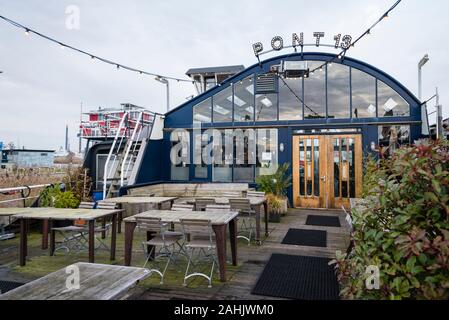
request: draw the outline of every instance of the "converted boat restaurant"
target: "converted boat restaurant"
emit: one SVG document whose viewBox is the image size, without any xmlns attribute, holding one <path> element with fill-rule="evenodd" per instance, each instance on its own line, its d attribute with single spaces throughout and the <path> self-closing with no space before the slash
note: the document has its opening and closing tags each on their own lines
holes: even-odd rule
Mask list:
<svg viewBox="0 0 449 320">
<path fill-rule="evenodd" d="M 386 154 L 401 145 L 410 143 L 422 137 L 421 103 L 409 90 L 385 72 L 363 62 L 347 57 L 337 59 L 333 53 L 291 53 L 268 59 L 252 66 L 231 77 L 165 114 L 163 140 L 152 141 L 147 148 L 136 181 L 137 185 L 165 182 L 222 182 L 244 182 L 253 185 L 258 176 L 272 172 L 280 164 L 289 163 L 293 181 L 288 194 L 292 207 L 338 208 L 348 204 L 350 198 L 359 197 L 361 192 L 363 169 L 363 164 L 369 154 Z M 211 141 L 214 145 L 215 155 L 219 154 L 223 161 L 208 162 L 203 152 L 210 152 L 207 146 Z M 239 135 L 243 137 L 238 144 L 225 150 L 225 146 Z M 181 161 L 172 161 L 174 151 Z M 186 138 L 190 143 L 181 143 L 181 137 Z M 317 70 L 325 61 L 332 62 Z M 243 153 L 243 158 L 236 156 L 238 150 Z M 224 150 L 216 152 L 217 145 Z M 204 135 L 212 130 L 214 134 Z"/>
</svg>

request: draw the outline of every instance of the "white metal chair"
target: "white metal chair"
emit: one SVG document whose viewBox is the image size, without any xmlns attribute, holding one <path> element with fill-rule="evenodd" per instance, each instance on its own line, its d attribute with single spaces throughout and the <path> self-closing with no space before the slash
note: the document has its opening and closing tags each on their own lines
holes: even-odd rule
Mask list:
<svg viewBox="0 0 449 320">
<path fill-rule="evenodd" d="M 195 201 L 195 205 L 196 211 L 203 211 L 205 210 L 207 205 L 215 204 L 215 199 L 213 198 L 197 198 Z"/>
<path fill-rule="evenodd" d="M 231 211 L 231 206 L 229 205 L 220 205 L 216 204 L 214 205 L 207 205 L 206 208 L 206 212 L 209 211 L 221 212 L 225 213 Z"/>
<path fill-rule="evenodd" d="M 112 226 L 112 222 L 111 221 L 105 222 L 107 221 L 103 221 L 101 226 L 97 227 L 94 229 L 96 242 L 98 242 L 98 247 L 97 245 L 96 250 L 99 250 L 103 248 L 104 250 L 109 251 L 110 249 L 108 245 L 101 239 L 103 239 L 109 236 L 109 233 Z M 117 208 L 117 204 L 115 203 L 101 201 L 97 203 L 96 209 L 109 210 L 114 210 Z M 97 234 L 101 234 L 101 237 L 97 236 Z"/>
<path fill-rule="evenodd" d="M 212 280 L 216 259 L 216 247 L 214 234 L 210 220 L 186 219 L 181 219 L 181 226 L 184 234 L 185 246 L 188 252 L 189 258 L 185 273 L 183 286 L 187 286 L 187 279 L 194 277 L 202 277 L 208 280 L 209 284 L 208 287 L 212 288 Z M 190 264 L 194 265 L 201 260 L 206 260 L 212 262 L 211 270 L 209 275 L 199 272 L 194 272 L 189 274 Z M 194 263 L 194 258 L 195 250 L 197 250 L 197 258 Z"/>
<path fill-rule="evenodd" d="M 261 198 L 265 197 L 265 192 L 251 191 L 247 191 L 246 196 L 248 198 Z"/>
<path fill-rule="evenodd" d="M 147 257 L 143 266 L 144 268 L 151 258 L 155 263 L 157 259 L 166 258 L 167 260 L 164 267 L 160 269 L 153 267 L 149 269 L 151 275 L 153 272 L 158 274 L 161 278 L 160 284 L 163 284 L 165 274 L 168 267 L 173 258 L 175 246 L 178 241 L 182 238 L 182 236 L 174 235 L 168 230 L 169 224 L 167 223 L 163 223 L 160 218 L 142 217 L 136 217 L 137 229 L 144 231 L 154 233 L 154 235 L 152 239 L 148 241 L 142 241 L 142 246 L 145 253 L 148 246 L 152 246 L 149 252 L 147 252 Z M 156 250 L 158 246 L 160 250 Z"/>
<path fill-rule="evenodd" d="M 247 241 L 250 246 L 252 237 L 255 232 L 255 211 L 251 208 L 250 199 L 246 198 L 241 198 L 239 199 L 229 199 L 231 210 L 238 211 L 240 217 L 242 221 L 239 229 L 237 239 L 243 239 Z M 242 235 L 242 233 L 245 234 L 247 235 Z"/>
</svg>

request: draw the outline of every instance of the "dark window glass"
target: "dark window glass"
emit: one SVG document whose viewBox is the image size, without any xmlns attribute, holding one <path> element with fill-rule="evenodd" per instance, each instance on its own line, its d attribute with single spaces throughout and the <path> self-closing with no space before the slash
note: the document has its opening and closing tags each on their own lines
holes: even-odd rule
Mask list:
<svg viewBox="0 0 449 320">
<path fill-rule="evenodd" d="M 383 81 L 378 80 L 378 99 L 379 117 L 395 117 L 410 116 L 410 107 L 408 103 L 395 91 L 391 87 L 387 86 Z"/>
<path fill-rule="evenodd" d="M 223 122 L 232 122 L 232 87 L 228 87 L 213 96 L 213 119 L 214 123 Z"/>
<path fill-rule="evenodd" d="M 329 118 L 350 118 L 350 74 L 349 67 L 339 64 L 333 64 L 327 66 L 328 82 L 328 114 Z"/>
<path fill-rule="evenodd" d="M 307 119 L 325 118 L 326 114 L 326 97 L 325 78 L 325 74 L 324 69 L 309 73 L 309 77 L 304 78 L 304 118 Z M 311 71 L 316 68 L 322 65 L 324 62 L 312 61 L 308 61 L 308 67 Z"/>
<path fill-rule="evenodd" d="M 367 118 L 376 117 L 376 82 L 375 78 L 357 69 L 351 68 L 352 88 L 352 118 Z"/>
<path fill-rule="evenodd" d="M 302 78 L 289 79 L 285 79 L 279 78 L 279 120 L 302 120 L 303 95 L 302 92 Z"/>
<path fill-rule="evenodd" d="M 240 81 L 234 84 L 234 121 L 239 122 L 252 121 L 254 116 L 254 86 L 253 75 Z"/>
<path fill-rule="evenodd" d="M 278 98 L 277 94 L 257 94 L 256 97 L 256 121 L 277 121 L 277 103 Z"/>
</svg>

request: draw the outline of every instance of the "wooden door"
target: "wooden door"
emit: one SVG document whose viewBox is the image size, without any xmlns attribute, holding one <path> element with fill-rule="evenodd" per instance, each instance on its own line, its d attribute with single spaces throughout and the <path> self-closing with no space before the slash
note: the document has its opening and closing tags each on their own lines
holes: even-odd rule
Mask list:
<svg viewBox="0 0 449 320">
<path fill-rule="evenodd" d="M 349 199 L 360 196 L 361 191 L 362 167 L 362 158 L 361 135 L 312 135 L 308 136 L 293 136 L 293 182 L 294 206 L 306 208 L 341 208 L 341 206 L 349 207 Z"/>
</svg>

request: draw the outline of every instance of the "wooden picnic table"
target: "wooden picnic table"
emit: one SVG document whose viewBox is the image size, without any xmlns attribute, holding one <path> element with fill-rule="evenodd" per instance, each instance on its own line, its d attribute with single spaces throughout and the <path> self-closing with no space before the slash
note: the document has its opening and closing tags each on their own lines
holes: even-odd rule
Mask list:
<svg viewBox="0 0 449 320">
<path fill-rule="evenodd" d="M 179 224 L 181 219 L 187 219 L 210 220 L 215 234 L 216 247 L 221 281 L 226 283 L 226 227 L 229 226 L 232 261 L 233 265 L 237 266 L 237 223 L 238 213 L 230 211 L 224 213 L 221 211 L 181 211 L 159 210 L 150 210 L 124 219 L 125 225 L 125 265 L 130 267 L 132 256 L 132 247 L 134 231 L 137 223 L 135 217 L 161 218 L 163 223 L 170 223 Z M 152 239 L 152 234 L 147 231 L 147 240 Z"/>
<path fill-rule="evenodd" d="M 71 221 L 84 220 L 88 222 L 88 240 L 89 262 L 94 263 L 95 239 L 95 221 L 99 219 L 103 219 L 104 226 L 106 219 L 111 218 L 112 222 L 111 239 L 111 250 L 110 259 L 115 260 L 117 224 L 117 216 L 121 210 L 84 209 L 71 209 L 49 208 L 20 208 L 24 210 L 13 216 L 20 221 L 20 236 L 19 259 L 20 266 L 26 265 L 27 247 L 27 225 L 29 220 L 43 220 L 43 235 L 42 246 L 44 250 L 46 246 L 44 242 L 48 241 L 48 230 L 52 229 L 53 221 L 58 220 L 67 220 Z M 50 233 L 50 255 L 53 256 L 55 248 L 55 233 L 53 229 Z"/>
<path fill-rule="evenodd" d="M 82 263 L 76 263 L 21 286 L 0 296 L 0 300 L 108 300 L 120 298 L 126 292 L 139 281 L 145 278 L 149 275 L 149 269 L 100 264 Z M 68 278 L 73 277 L 79 269 L 79 289 L 70 287 L 73 283 Z"/>
<path fill-rule="evenodd" d="M 260 235 L 261 225 L 260 221 L 261 217 L 261 208 L 263 207 L 264 212 L 265 232 L 265 236 L 269 236 L 268 223 L 268 203 L 266 197 L 249 197 L 244 199 L 250 199 L 250 204 L 252 208 L 256 214 L 256 242 L 260 244 L 261 243 L 261 239 Z M 221 197 L 212 197 L 215 201 L 216 204 L 221 204 L 225 205 L 229 204 L 229 198 Z M 196 199 L 186 200 L 187 203 L 196 205 Z"/>
<path fill-rule="evenodd" d="M 159 197 L 137 196 L 120 196 L 122 197 L 108 198 L 101 201 L 109 203 L 115 203 L 119 205 L 121 209 L 125 211 L 125 217 L 134 215 L 148 210 L 155 209 L 161 210 L 164 209 L 170 209 L 173 203 L 178 197 Z M 121 233 L 121 223 L 123 219 L 123 215 L 121 213 L 119 216 L 118 233 Z M 163 206 L 168 203 L 170 207 L 165 207 Z"/>
</svg>

